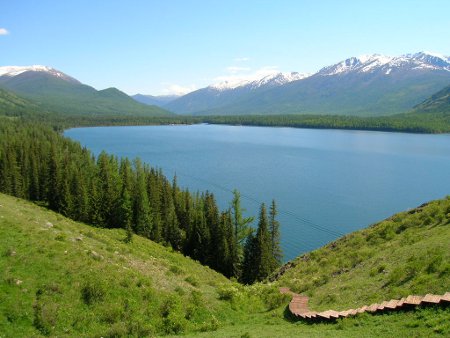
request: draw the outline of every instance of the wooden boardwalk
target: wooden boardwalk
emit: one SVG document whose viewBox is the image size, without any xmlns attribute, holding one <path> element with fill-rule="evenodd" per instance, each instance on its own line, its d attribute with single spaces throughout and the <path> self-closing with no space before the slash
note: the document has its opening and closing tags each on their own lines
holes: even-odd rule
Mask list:
<svg viewBox="0 0 450 338">
<path fill-rule="evenodd" d="M 393 299 L 379 303 L 375 303 L 370 305 L 366 305 L 359 308 L 340 311 L 330 310 L 319 312 L 309 310 L 308 305 L 309 298 L 306 296 L 294 293 L 288 288 L 280 288 L 280 292 L 284 294 L 288 294 L 292 295 L 292 299 L 289 304 L 289 310 L 295 317 L 310 321 L 317 320 L 334 320 L 338 318 L 345 318 L 350 316 L 354 316 L 360 313 L 367 312 L 375 312 L 390 311 L 405 308 L 412 308 L 423 305 L 442 304 L 446 304 L 450 303 L 450 292 L 447 292 L 443 295 L 428 294 L 424 296 L 410 295 L 405 298 L 399 299 Z"/>
</svg>

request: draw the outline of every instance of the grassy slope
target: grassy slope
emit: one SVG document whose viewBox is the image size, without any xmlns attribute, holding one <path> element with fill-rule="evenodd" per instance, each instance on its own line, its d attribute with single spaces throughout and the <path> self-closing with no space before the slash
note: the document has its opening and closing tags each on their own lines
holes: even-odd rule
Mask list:
<svg viewBox="0 0 450 338">
<path fill-rule="evenodd" d="M 34 336 L 40 334 L 79 336 L 107 336 L 116 333 L 148 334 L 211 329 L 219 323 L 226 323 L 235 320 L 241 311 L 232 310 L 229 302 L 218 300 L 217 290 L 220 285 L 231 286 L 231 282 L 221 275 L 165 247 L 135 236 L 132 244 L 123 243 L 124 234 L 122 230 L 98 229 L 71 221 L 55 213 L 39 208 L 31 203 L 4 195 L 0 196 L 0 337 Z M 52 223 L 54 227 L 48 227 L 48 222 Z"/>
<path fill-rule="evenodd" d="M 125 335 L 140 336 L 184 332 L 188 335 L 206 337 L 240 337 L 248 333 L 247 337 L 296 337 L 300 335 L 314 337 L 404 336 L 410 334 L 413 328 L 415 336 L 429 336 L 435 333 L 450 334 L 450 309 L 423 309 L 413 312 L 388 314 L 380 316 L 364 315 L 330 324 L 309 325 L 301 322 L 293 323 L 283 317 L 288 299 L 281 297 L 273 285 L 238 286 L 208 268 L 150 241 L 135 236 L 132 244 L 123 243 L 124 234 L 122 230 L 98 229 L 71 221 L 57 214 L 38 207 L 29 202 L 0 194 L 0 337 L 39 336 L 43 335 L 105 337 Z M 449 279 L 441 279 L 435 289 L 442 289 Z M 345 306 L 346 300 L 335 300 L 336 305 Z M 441 236 L 442 244 L 448 243 L 448 237 Z M 448 229 L 441 225 L 433 229 Z M 292 270 L 282 277 L 282 282 L 287 276 Z"/>
<path fill-rule="evenodd" d="M 287 270 L 277 281 L 280 286 L 290 286 L 294 291 L 303 292 L 310 296 L 311 309 L 318 310 L 334 309 L 343 310 L 394 298 L 398 299 L 409 294 L 422 294 L 431 293 L 442 294 L 450 290 L 450 196 L 445 199 L 434 201 L 424 206 L 405 212 L 397 214 L 388 219 L 366 229 L 353 233 L 310 253 L 301 256 L 293 261 L 295 266 Z"/>
</svg>

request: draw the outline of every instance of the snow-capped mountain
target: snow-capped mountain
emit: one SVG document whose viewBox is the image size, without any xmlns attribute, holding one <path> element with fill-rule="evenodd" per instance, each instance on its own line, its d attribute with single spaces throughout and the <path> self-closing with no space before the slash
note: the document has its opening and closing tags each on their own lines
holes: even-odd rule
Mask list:
<svg viewBox="0 0 450 338">
<path fill-rule="evenodd" d="M 238 102 L 240 100 L 253 95 L 293 82 L 307 78 L 309 74 L 302 74 L 295 72 L 286 73 L 276 72 L 257 77 L 256 75 L 249 78 L 240 78 L 230 79 L 213 84 L 207 87 L 187 94 L 171 102 L 163 107 L 177 113 L 186 114 L 201 112 Z"/>
<path fill-rule="evenodd" d="M 420 52 L 415 54 L 408 54 L 396 57 L 392 57 L 378 54 L 369 55 L 365 55 L 358 57 L 352 57 L 334 65 L 323 68 L 316 75 L 328 76 L 351 73 L 369 73 L 380 72 L 389 75 L 392 71 L 409 69 L 413 70 L 445 70 L 450 72 L 450 59 L 449 57 L 433 53 L 424 52 Z"/>
<path fill-rule="evenodd" d="M 239 87 L 245 87 L 249 88 L 254 89 L 262 87 L 274 87 L 286 84 L 287 83 L 303 79 L 309 76 L 309 74 L 301 74 L 297 72 L 290 72 L 286 73 L 278 72 L 274 72 L 274 73 L 260 77 L 244 78 L 238 78 L 219 82 L 209 86 L 209 88 L 219 90 L 221 91 L 226 90 L 235 89 Z"/>
<path fill-rule="evenodd" d="M 436 53 L 421 52 L 413 54 L 407 54 L 399 56 L 388 56 L 377 54 L 352 57 L 322 69 L 312 75 L 304 75 L 297 73 L 279 73 L 256 79 L 243 79 L 215 84 L 188 94 L 168 104 L 166 108 L 180 114 L 280 114 L 285 113 L 367 115 L 387 115 L 409 111 L 412 107 L 446 86 L 450 83 L 450 58 Z"/>
<path fill-rule="evenodd" d="M 6 66 L 0 67 L 0 87 L 30 101 L 43 111 L 55 112 L 63 114 L 78 115 L 88 114 L 91 116 L 158 116 L 166 116 L 170 113 L 157 107 L 151 107 L 137 102 L 127 95 L 116 88 L 108 88 L 103 90 L 99 90 L 84 84 L 64 73 L 51 67 L 45 66 L 36 65 L 32 66 Z"/>
<path fill-rule="evenodd" d="M 31 66 L 4 66 L 0 67 L 0 77 L 15 77 L 26 72 L 39 72 L 47 74 L 52 76 L 58 78 L 74 83 L 80 83 L 79 81 L 71 77 L 66 74 L 51 67 L 39 65 L 33 65 Z"/>
</svg>

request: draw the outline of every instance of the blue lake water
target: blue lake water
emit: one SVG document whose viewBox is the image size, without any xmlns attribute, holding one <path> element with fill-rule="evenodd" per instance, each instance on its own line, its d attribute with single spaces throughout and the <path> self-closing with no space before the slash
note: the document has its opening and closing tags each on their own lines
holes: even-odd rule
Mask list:
<svg viewBox="0 0 450 338">
<path fill-rule="evenodd" d="M 282 245 L 285 260 L 290 260 L 301 253 L 321 246 L 343 234 L 365 227 L 395 213 L 450 194 L 450 135 L 428 135 L 358 131 L 205 125 L 182 126 L 102 127 L 69 129 L 64 134 L 88 147 L 96 156 L 103 150 L 118 156 L 139 157 L 151 166 L 158 167 L 171 179 L 176 171 L 179 185 L 191 190 L 212 191 L 222 209 L 227 208 L 232 197 L 231 190 L 235 188 L 241 192 L 243 205 L 247 210 L 246 214 L 257 216 L 260 202 L 270 203 L 273 197 L 278 204 L 282 235 Z"/>
</svg>

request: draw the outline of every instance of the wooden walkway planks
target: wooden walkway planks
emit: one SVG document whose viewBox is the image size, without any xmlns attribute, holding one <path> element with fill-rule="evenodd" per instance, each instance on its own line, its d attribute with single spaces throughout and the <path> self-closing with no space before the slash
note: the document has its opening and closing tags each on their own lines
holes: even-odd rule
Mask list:
<svg viewBox="0 0 450 338">
<path fill-rule="evenodd" d="M 405 306 L 414 307 L 426 304 L 439 304 L 450 303 L 450 292 L 447 292 L 443 295 L 426 294 L 425 296 L 412 295 L 399 299 L 392 299 L 388 301 L 384 301 L 379 304 L 375 303 L 370 305 L 366 305 L 356 309 L 350 309 L 343 311 L 330 310 L 319 312 L 310 311 L 308 307 L 309 298 L 306 296 L 297 294 L 291 291 L 289 288 L 284 287 L 279 289 L 281 293 L 292 295 L 292 299 L 289 305 L 289 310 L 294 316 L 308 320 L 322 319 L 323 320 L 333 320 L 339 318 L 344 318 L 357 315 L 358 313 L 369 312 L 379 312 L 404 308 Z"/>
</svg>

